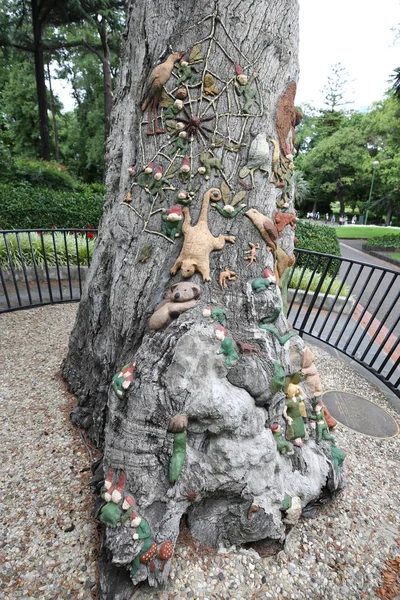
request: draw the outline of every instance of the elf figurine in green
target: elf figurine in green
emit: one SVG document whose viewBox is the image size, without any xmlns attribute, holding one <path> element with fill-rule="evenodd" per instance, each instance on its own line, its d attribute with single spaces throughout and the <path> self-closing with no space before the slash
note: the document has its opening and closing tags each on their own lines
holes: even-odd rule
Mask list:
<svg viewBox="0 0 400 600">
<path fill-rule="evenodd" d="M 204 309 L 202 314 L 204 318 L 211 317 L 211 322 L 218 321 L 220 325 L 224 326 L 229 318 L 228 313 L 224 309 L 217 306 L 209 306 Z"/>
<path fill-rule="evenodd" d="M 276 284 L 276 277 L 274 273 L 270 269 L 266 268 L 263 272 L 263 276 L 252 281 L 251 285 L 253 290 L 257 293 L 268 289 L 271 284 Z"/>
<path fill-rule="evenodd" d="M 180 235 L 183 219 L 183 213 L 181 207 L 178 205 L 174 205 L 167 211 L 163 210 L 161 228 L 161 233 L 173 240 Z"/>
<path fill-rule="evenodd" d="M 125 481 L 125 474 L 121 471 L 118 483 L 117 484 L 113 484 L 107 489 L 109 477 L 107 479 L 107 484 L 105 483 L 106 490 L 102 496 L 106 503 L 102 508 L 100 514 L 100 520 L 103 524 L 113 526 L 111 527 L 116 527 L 121 518 L 122 511 L 119 505 L 121 500 Z"/>
<path fill-rule="evenodd" d="M 134 511 L 131 514 L 131 524 L 130 524 L 133 529 L 133 540 L 143 540 L 143 543 L 139 552 L 131 564 L 131 575 L 132 577 L 136 574 L 140 567 L 141 561 L 140 560 L 141 556 L 146 554 L 152 546 L 153 546 L 154 542 L 151 538 L 151 532 L 150 527 L 146 520 L 137 515 Z"/>
<path fill-rule="evenodd" d="M 283 432 L 281 427 L 278 423 L 274 423 L 270 428 L 273 435 L 277 444 L 277 448 L 280 454 L 285 455 L 293 455 L 294 453 L 292 444 L 285 440 L 283 436 Z"/>
<path fill-rule="evenodd" d="M 123 398 L 127 390 L 130 386 L 132 382 L 135 368 L 136 366 L 136 361 L 131 364 L 127 364 L 116 374 L 115 374 L 112 380 L 112 386 L 115 393 L 119 398 Z"/>
<path fill-rule="evenodd" d="M 226 357 L 225 362 L 228 367 L 232 367 L 232 361 L 235 361 L 239 359 L 239 357 L 234 348 L 232 339 L 227 337 L 227 330 L 222 326 L 218 326 L 216 329 L 216 335 L 217 339 L 221 341 L 221 349 L 216 354 L 222 354 Z"/>
<path fill-rule="evenodd" d="M 319 442 L 323 439 L 327 441 L 331 441 L 335 445 L 335 441 L 334 437 L 329 434 L 329 430 L 324 417 L 323 411 L 324 407 L 323 403 L 318 402 L 315 407 L 315 415 L 311 415 L 311 420 L 315 422 L 317 427 L 317 442 Z"/>
<path fill-rule="evenodd" d="M 122 509 L 125 511 L 121 518 L 121 523 L 125 524 L 126 523 L 132 519 L 132 514 L 134 511 L 134 500 L 132 496 L 129 495 L 125 497 L 122 505 Z"/>
</svg>

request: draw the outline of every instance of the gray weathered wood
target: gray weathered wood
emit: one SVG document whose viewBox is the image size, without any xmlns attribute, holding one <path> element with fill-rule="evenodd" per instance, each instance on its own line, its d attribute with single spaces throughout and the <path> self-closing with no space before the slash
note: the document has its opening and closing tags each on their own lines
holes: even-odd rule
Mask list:
<svg viewBox="0 0 400 600">
<path fill-rule="evenodd" d="M 219 116 L 217 137 L 223 137 L 225 146 L 243 142 L 238 153 L 225 148 L 211 148 L 223 165 L 223 176 L 231 188 L 231 196 L 243 189 L 238 182 L 238 173 L 246 163 L 250 144 L 259 133 L 277 140 L 275 121 L 277 104 L 288 83 L 298 81 L 298 6 L 295 0 L 254 1 L 246 0 L 194 0 L 129 3 L 127 29 L 124 38 L 122 63 L 107 145 L 107 196 L 97 246 L 62 373 L 79 401 L 72 418 L 98 443 L 104 443 L 104 468 L 126 473 L 125 493 L 133 495 L 137 512 L 149 522 L 154 541 L 176 540 L 182 515 L 188 514 L 190 529 L 206 544 L 237 544 L 265 538 L 280 539 L 285 531 L 279 507 L 285 494 L 301 496 L 304 504 L 319 497 L 328 477 L 330 488 L 342 485 L 331 466 L 329 446 L 310 441 L 291 458 L 280 456 L 266 423 L 281 422 L 285 397 L 282 391 L 272 396 L 269 390 L 274 360 L 282 363 L 288 376 L 300 370 L 303 341 L 296 336 L 282 346 L 275 336 L 258 328 L 259 320 L 281 306 L 279 287 L 271 285 L 267 293 L 254 294 L 250 283 L 268 267 L 273 270 L 273 256 L 250 220 L 243 214 L 250 207 L 272 217 L 279 191 L 262 171 L 254 171 L 255 186 L 243 201 L 248 207 L 233 219 L 226 219 L 210 207 L 207 221 L 212 234 L 236 235 L 236 242 L 210 254 L 211 281 L 204 283 L 197 272 L 190 280 L 202 288 L 198 306 L 182 314 L 164 330 L 150 332 L 147 321 L 166 290 L 182 276 L 170 277 L 170 270 L 182 248 L 182 237 L 173 243 L 147 230 L 160 232 L 161 211 L 176 203 L 176 191 L 166 191 L 166 200 L 152 202 L 127 171 L 134 164 L 139 173 L 167 141 L 166 136 L 146 136 L 140 105 L 151 69 L 173 50 L 189 49 L 200 40 L 207 64 L 200 63 L 198 78 L 205 70 L 218 75 L 217 86 L 231 90 L 221 95 L 215 108 Z M 101 598 L 129 598 L 127 578 L 120 581 L 118 569 L 130 563 L 140 548 L 127 527 L 107 528 L 103 544 L 101 576 Z M 221 345 L 215 337 L 215 326 L 201 316 L 204 306 L 221 306 L 229 312 L 229 336 L 259 346 L 262 355 L 242 355 L 236 365 L 228 370 L 223 356 L 215 354 Z M 187 455 L 181 477 L 174 486 L 168 482 L 168 472 L 174 434 L 166 432 L 170 418 L 182 412 L 189 417 Z M 235 61 L 249 74 L 256 72 L 260 102 L 247 118 L 240 113 L 240 100 L 234 91 Z M 136 359 L 136 375 L 125 399 L 119 399 L 109 387 L 114 372 Z M 201 185 L 190 206 L 192 224 L 197 222 L 204 191 L 222 185 L 223 177 L 214 171 L 208 181 L 196 174 L 192 181 Z M 157 562 L 155 574 L 142 565 L 132 582 L 148 580 L 152 586 L 164 583 L 170 562 L 162 573 Z M 199 153 L 208 147 L 205 139 L 194 140 L 191 146 L 193 174 L 199 165 Z M 219 273 L 228 265 L 237 277 L 224 292 L 218 284 Z M 260 243 L 256 263 L 250 266 L 243 258 L 249 242 Z M 293 232 L 287 226 L 280 244 L 289 256 L 293 251 Z M 281 313 L 274 324 L 281 334 L 288 333 L 288 325 Z M 138 261 L 144 246 L 152 245 L 151 257 L 144 263 Z M 167 148 L 154 161 L 168 170 Z M 184 496 L 188 488 L 198 491 L 193 506 Z M 246 515 L 251 504 L 261 507 L 249 520 Z M 209 96 L 200 103 L 200 115 L 213 100 Z M 132 205 L 121 204 L 129 190 L 133 197 Z M 176 176 L 170 180 L 177 190 L 183 186 Z M 175 86 L 174 75 L 166 86 L 171 91 Z M 271 172 L 272 144 L 266 169 Z M 192 87 L 189 92 L 194 99 L 200 88 Z"/>
</svg>

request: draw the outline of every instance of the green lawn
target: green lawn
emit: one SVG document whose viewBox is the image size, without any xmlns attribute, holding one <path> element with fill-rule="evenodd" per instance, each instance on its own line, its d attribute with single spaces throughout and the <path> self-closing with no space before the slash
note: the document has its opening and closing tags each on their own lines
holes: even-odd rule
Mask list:
<svg viewBox="0 0 400 600">
<path fill-rule="evenodd" d="M 339 238 L 360 239 L 369 239 L 375 237 L 379 237 L 387 235 L 396 234 L 400 234 L 400 228 L 396 227 L 365 226 L 361 225 L 346 225 L 344 226 L 336 226 L 335 230 Z"/>
<path fill-rule="evenodd" d="M 390 257 L 400 261 L 400 253 L 392 253 L 394 254 L 390 254 Z"/>
</svg>

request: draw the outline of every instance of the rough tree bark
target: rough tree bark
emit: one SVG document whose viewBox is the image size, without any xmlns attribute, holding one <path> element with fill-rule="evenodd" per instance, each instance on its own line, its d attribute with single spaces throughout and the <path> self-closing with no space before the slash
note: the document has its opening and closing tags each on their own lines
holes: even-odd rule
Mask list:
<svg viewBox="0 0 400 600">
<path fill-rule="evenodd" d="M 36 0 L 31 0 L 34 48 L 35 73 L 37 90 L 39 118 L 40 146 L 40 153 L 42 160 L 50 161 L 50 148 L 49 125 L 47 106 L 47 91 L 45 83 L 44 61 L 42 41 L 42 22 L 40 14 L 40 6 Z"/>
<path fill-rule="evenodd" d="M 280 275 L 293 254 L 292 205 L 290 198 L 291 152 L 296 115 L 290 102 L 298 75 L 298 8 L 296 0 L 271 0 L 263 2 L 222 0 L 144 2 L 130 1 L 123 55 L 107 148 L 107 196 L 96 251 L 63 368 L 64 377 L 79 400 L 72 416 L 104 450 L 103 462 L 95 472 L 100 488 L 109 470 L 115 485 L 125 473 L 123 494 L 134 497 L 134 510 L 148 523 L 156 546 L 171 539 L 173 546 L 184 514 L 194 536 L 210 546 L 284 539 L 285 529 L 281 509 L 284 496 L 300 498 L 302 506 L 343 485 L 342 471 L 333 467 L 330 442 L 309 439 L 290 456 L 279 454 L 269 426 L 275 422 L 285 426 L 282 413 L 286 403 L 278 368 L 293 379 L 302 367 L 304 343 L 292 333 L 283 313 L 280 286 L 262 277 L 265 267 Z M 235 236 L 236 241 L 210 254 L 210 281 L 204 281 L 197 271 L 190 279 L 182 279 L 181 270 L 172 278 L 170 271 L 182 249 L 182 237 L 168 239 L 169 227 L 161 233 L 163 210 L 184 201 L 177 193 L 186 188 L 192 225 L 197 223 L 204 196 L 210 188 L 223 189 L 226 204 L 247 205 L 230 219 L 221 200 L 208 208 L 207 221 L 213 235 Z M 132 528 L 109 524 L 105 528 L 100 566 L 101 598 L 129 599 L 134 584 L 147 579 L 151 585 L 161 585 L 168 575 L 170 560 L 163 570 L 158 553 L 154 561 L 131 569 L 143 543 L 132 538 Z M 165 87 L 159 123 L 170 130 L 168 134 L 146 135 L 147 115 L 140 108 L 152 67 L 165 60 L 171 51 L 185 51 L 189 65 L 176 65 Z M 168 288 L 184 280 L 189 297 L 198 285 L 202 294 L 191 308 L 162 328 L 151 331 L 148 320 Z M 230 349 L 215 338 L 217 323 L 202 315 L 207 306 L 219 306 L 228 313 L 228 339 L 253 345 L 256 351 L 233 356 L 232 366 L 220 349 Z M 186 116 L 168 106 L 176 97 L 178 86 L 186 89 L 185 107 L 190 116 L 213 117 L 204 123 L 202 133 L 190 128 L 187 142 L 173 133 Z M 288 222 L 274 246 L 274 225 L 255 227 L 252 208 L 272 219 L 276 210 Z M 131 387 L 117 395 L 110 383 L 118 368 L 136 361 Z M 174 415 L 187 415 L 187 435 L 167 430 Z M 228 267 L 237 274 L 224 290 L 219 284 L 219 274 Z M 189 250 L 204 259 L 204 240 L 201 234 Z M 251 243 L 259 246 L 253 264 L 243 258 Z M 161 194 L 154 175 L 160 165 L 164 168 Z M 184 155 L 189 156 L 190 174 L 181 173 Z M 170 484 L 169 468 L 177 468 L 177 481 Z M 152 161 L 155 169 L 147 176 L 143 169 Z M 259 277 L 261 288 L 257 293 L 251 283 Z M 185 458 L 181 474 L 178 459 Z M 303 392 L 311 397 L 310 390 L 303 384 Z M 135 176 L 127 172 L 135 164 Z"/>
</svg>

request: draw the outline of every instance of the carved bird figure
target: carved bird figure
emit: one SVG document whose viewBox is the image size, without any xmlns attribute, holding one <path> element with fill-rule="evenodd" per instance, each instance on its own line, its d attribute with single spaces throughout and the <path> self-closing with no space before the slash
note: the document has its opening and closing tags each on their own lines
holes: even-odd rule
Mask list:
<svg viewBox="0 0 400 600">
<path fill-rule="evenodd" d="M 250 146 L 246 165 L 241 170 L 238 176 L 242 179 L 246 177 L 250 173 L 253 189 L 254 187 L 254 172 L 258 169 L 263 171 L 265 170 L 264 166 L 269 158 L 269 146 L 265 133 L 259 133 L 252 142 Z"/>
<path fill-rule="evenodd" d="M 156 66 L 152 71 L 149 78 L 145 95 L 141 108 L 143 112 L 148 108 L 148 114 L 147 135 L 154 135 L 160 133 L 164 133 L 166 132 L 158 127 L 158 118 L 157 113 L 158 105 L 164 86 L 170 78 L 175 62 L 180 59 L 184 55 L 186 51 L 181 52 L 174 52 L 170 54 L 164 62 Z M 154 130 L 151 129 L 152 115 L 152 111 L 154 115 Z"/>
</svg>

